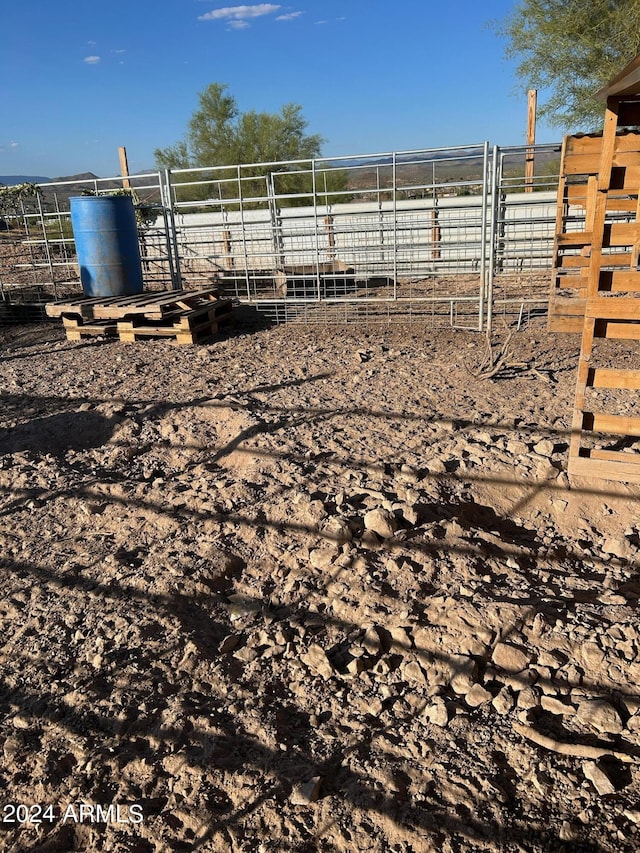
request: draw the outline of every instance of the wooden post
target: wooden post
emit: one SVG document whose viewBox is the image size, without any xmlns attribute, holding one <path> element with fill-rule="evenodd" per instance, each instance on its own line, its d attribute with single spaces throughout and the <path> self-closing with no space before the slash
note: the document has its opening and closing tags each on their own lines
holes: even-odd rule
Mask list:
<svg viewBox="0 0 640 853">
<path fill-rule="evenodd" d="M 222 233 L 223 251 L 223 257 L 224 267 L 228 270 L 233 270 L 235 265 L 232 250 L 232 246 L 231 231 L 227 228 L 225 228 Z"/>
<path fill-rule="evenodd" d="M 525 162 L 525 192 L 533 192 L 534 164 L 534 150 L 536 125 L 537 99 L 537 90 L 531 88 L 528 93 L 527 132 L 527 147 Z"/>
<path fill-rule="evenodd" d="M 335 260 L 336 256 L 336 245 L 333 216 L 327 215 L 324 220 L 328 236 L 328 246 L 329 244 L 328 256 L 331 260 Z"/>
<path fill-rule="evenodd" d="M 119 151 L 120 168 L 121 174 L 123 177 L 122 183 L 123 189 L 130 189 L 130 182 L 128 179 L 129 173 L 126 149 L 125 147 L 119 147 L 118 151 Z"/>
<path fill-rule="evenodd" d="M 431 230 L 432 248 L 431 255 L 432 259 L 440 259 L 441 257 L 440 245 L 441 235 L 441 230 L 438 218 L 438 212 L 437 208 L 434 208 L 431 213 Z"/>
</svg>

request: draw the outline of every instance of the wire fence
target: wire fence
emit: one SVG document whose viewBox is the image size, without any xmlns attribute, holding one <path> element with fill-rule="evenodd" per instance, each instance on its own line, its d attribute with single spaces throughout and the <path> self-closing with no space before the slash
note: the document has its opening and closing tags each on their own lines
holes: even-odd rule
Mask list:
<svg viewBox="0 0 640 853">
<path fill-rule="evenodd" d="M 241 303 L 249 303 L 277 322 L 387 322 L 394 318 L 417 319 L 433 324 L 478 329 L 490 328 L 495 314 L 523 317 L 545 310 L 548 296 L 556 214 L 560 145 L 495 148 L 487 144 L 336 158 L 168 171 L 105 179 L 91 178 L 44 184 L 36 197 L 22 201 L 12 216 L 0 220 L 0 291 L 6 315 L 16 316 L 16 305 L 35 305 L 76 293 L 81 289 L 70 217 L 70 197 L 86 193 L 107 194 L 129 185 L 142 218 L 139 236 L 146 290 L 215 286 Z M 533 175 L 525 178 L 527 160 L 535 162 Z"/>
</svg>

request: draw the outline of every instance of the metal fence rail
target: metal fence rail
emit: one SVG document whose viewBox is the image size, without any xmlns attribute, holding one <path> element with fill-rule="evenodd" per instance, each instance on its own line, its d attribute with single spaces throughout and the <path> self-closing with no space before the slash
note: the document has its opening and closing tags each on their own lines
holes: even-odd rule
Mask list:
<svg viewBox="0 0 640 853">
<path fill-rule="evenodd" d="M 254 304 L 278 321 L 329 322 L 387 321 L 395 317 L 426 320 L 432 324 L 481 329 L 491 325 L 494 312 L 523 315 L 546 305 L 555 220 L 557 175 L 548 167 L 560 146 L 535 146 L 537 169 L 532 186 L 525 186 L 524 165 L 527 148 L 492 148 L 487 144 L 350 157 L 168 171 L 128 177 L 139 210 L 144 212 L 144 226 L 139 229 L 146 289 L 216 285 L 237 300 Z M 70 217 L 69 197 L 85 192 L 106 193 L 122 188 L 122 177 L 46 184 L 0 232 L 0 295 L 7 301 L 60 297 L 80 289 Z"/>
</svg>

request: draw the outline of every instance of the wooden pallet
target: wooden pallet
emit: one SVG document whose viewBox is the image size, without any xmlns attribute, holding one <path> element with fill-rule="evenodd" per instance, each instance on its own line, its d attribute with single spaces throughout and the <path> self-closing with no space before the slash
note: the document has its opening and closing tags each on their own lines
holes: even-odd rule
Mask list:
<svg viewBox="0 0 640 853">
<path fill-rule="evenodd" d="M 61 317 L 69 340 L 78 341 L 85 337 L 118 335 L 121 341 L 129 342 L 151 337 L 172 338 L 177 344 L 193 344 L 216 333 L 222 324 L 230 319 L 232 311 L 232 301 L 227 299 L 219 299 L 218 289 L 208 288 L 197 290 L 165 291 L 127 296 L 83 298 L 52 303 L 47 306 L 47 314 L 52 317 Z"/>
<path fill-rule="evenodd" d="M 640 417 L 628 412 L 635 406 L 640 388 L 640 362 L 637 343 L 640 339 L 640 133 L 618 135 L 618 125 L 624 123 L 636 126 L 640 124 L 640 100 L 621 97 L 608 97 L 597 176 L 593 178 L 588 264 L 581 274 L 584 291 L 584 315 L 582 319 L 582 334 L 569 456 L 569 473 L 585 477 L 636 483 L 640 483 L 640 450 L 634 446 L 640 435 Z M 595 346 L 597 338 L 631 342 L 618 351 L 613 362 L 610 353 L 605 361 L 603 345 Z M 623 200 L 626 205 L 626 221 L 611 221 L 609 211 L 619 211 Z M 608 392 L 610 401 L 597 402 L 595 395 Z"/>
<path fill-rule="evenodd" d="M 552 331 L 580 334 L 583 330 L 591 257 L 603 146 L 603 133 L 565 137 L 562 149 L 548 319 L 548 327 Z M 634 195 L 640 186 L 640 164 L 637 160 L 637 152 L 640 146 L 640 134 L 634 131 L 627 131 L 614 137 L 611 158 L 611 180 L 604 208 L 602 249 L 606 252 L 608 266 L 628 267 L 629 259 L 612 251 L 625 244 L 624 220 L 635 215 L 636 202 Z"/>
<path fill-rule="evenodd" d="M 81 319 L 64 316 L 62 318 L 67 340 L 74 341 L 79 341 L 85 337 L 107 336 L 105 337 L 117 336 L 118 332 L 117 327 L 115 322 L 95 323 L 86 323 Z"/>
<path fill-rule="evenodd" d="M 175 311 L 165 316 L 161 323 L 145 316 L 134 316 L 117 322 L 117 332 L 121 341 L 129 343 L 151 337 L 171 339 L 178 345 L 192 345 L 212 336 L 218 332 L 221 326 L 228 322 L 232 316 L 232 300 L 219 300 L 207 306 L 183 311 Z"/>
<path fill-rule="evenodd" d="M 107 297 L 91 297 L 59 301 L 47 305 L 46 311 L 48 316 L 55 318 L 63 316 L 77 316 L 85 320 L 119 320 L 134 315 L 142 315 L 150 319 L 161 320 L 177 310 L 188 310 L 203 307 L 218 300 L 219 293 L 216 287 L 196 290 L 178 290 L 154 292 L 146 292 L 134 295 Z"/>
</svg>

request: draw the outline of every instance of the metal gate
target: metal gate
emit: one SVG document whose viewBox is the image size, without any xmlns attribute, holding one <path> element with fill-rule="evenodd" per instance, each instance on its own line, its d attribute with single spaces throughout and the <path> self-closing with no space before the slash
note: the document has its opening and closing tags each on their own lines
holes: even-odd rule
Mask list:
<svg viewBox="0 0 640 853">
<path fill-rule="evenodd" d="M 168 171 L 132 176 L 126 179 L 135 195 L 146 289 L 215 286 L 242 303 L 252 303 L 275 320 L 308 323 L 410 320 L 481 330 L 491 325 L 495 312 L 521 318 L 546 306 L 554 233 L 559 145 L 535 146 L 536 174 L 532 180 L 525 180 L 526 147 L 498 148 L 487 144 L 336 158 Z M 0 224 L 0 293 L 5 304 L 32 303 L 77 292 L 80 288 L 70 222 L 69 197 L 77 194 L 122 191 L 122 177 L 45 184 Z"/>
</svg>

